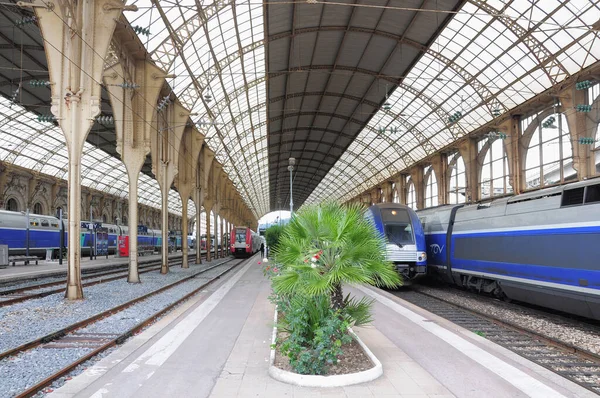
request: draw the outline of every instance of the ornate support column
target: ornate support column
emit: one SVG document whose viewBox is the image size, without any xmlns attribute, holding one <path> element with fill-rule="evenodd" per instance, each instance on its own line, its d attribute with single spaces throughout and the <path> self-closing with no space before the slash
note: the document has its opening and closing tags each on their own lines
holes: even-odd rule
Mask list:
<svg viewBox="0 0 600 398">
<path fill-rule="evenodd" d="M 158 132 L 151 140 L 152 164 L 152 170 L 157 179 L 161 189 L 162 203 L 162 237 L 163 241 L 162 250 L 162 259 L 161 274 L 168 274 L 168 236 L 169 218 L 168 195 L 175 177 L 178 173 L 178 158 L 180 145 L 187 120 L 189 116 L 189 112 L 178 103 L 175 102 L 162 110 L 157 116 Z"/>
<path fill-rule="evenodd" d="M 205 199 L 204 206 L 206 213 L 206 249 L 207 253 L 206 254 L 206 258 L 207 262 L 210 262 L 212 258 L 211 253 L 211 226 L 210 215 L 212 208 L 213 205 L 211 201 Z"/>
<path fill-rule="evenodd" d="M 195 190 L 195 198 L 194 202 L 196 207 L 196 226 L 197 224 L 196 233 L 196 264 L 202 264 L 201 255 L 201 212 L 203 204 L 203 195 L 202 188 L 196 185 Z"/>
<path fill-rule="evenodd" d="M 220 255 L 222 259 L 223 258 L 225 257 L 225 247 L 227 243 L 224 238 L 225 230 L 225 225 L 226 225 L 223 217 L 221 217 L 221 251 Z"/>
<path fill-rule="evenodd" d="M 475 140 L 467 138 L 459 144 L 459 150 L 464 161 L 465 166 L 466 188 L 466 196 L 465 201 L 468 203 L 477 202 L 480 198 L 479 176 L 480 172 L 480 166 L 478 162 L 478 152 L 477 143 Z"/>
<path fill-rule="evenodd" d="M 594 113 L 576 112 L 576 105 L 582 105 L 593 104 L 587 97 L 587 90 L 577 90 L 573 86 L 561 93 L 561 100 L 568 125 L 572 144 L 573 156 L 573 167 L 577 172 L 577 177 L 579 181 L 596 175 L 595 156 L 593 150 L 596 145 L 589 145 L 579 144 L 579 138 L 596 138 L 594 132 L 598 122 L 594 120 L 589 116 Z"/>
<path fill-rule="evenodd" d="M 399 204 L 406 205 L 407 200 L 406 183 L 406 178 L 403 174 L 397 179 L 395 181 L 395 188 L 397 192 L 399 200 Z"/>
<path fill-rule="evenodd" d="M 129 196 L 128 216 L 129 238 L 129 260 L 128 283 L 139 283 L 138 262 L 138 187 L 139 175 L 147 155 L 150 151 L 150 137 L 157 132 L 155 128 L 149 121 L 155 119 L 158 96 L 161 88 L 164 83 L 164 72 L 146 60 L 126 60 L 130 62 L 123 61 L 104 71 L 104 78 L 113 111 L 117 142 L 116 148 L 126 168 L 129 182 L 128 188 Z M 119 86 L 126 82 L 132 82 L 140 86 L 136 91 L 123 89 Z"/>
<path fill-rule="evenodd" d="M 215 242 L 214 251 L 215 249 L 214 257 L 215 259 L 219 258 L 219 230 L 218 232 L 219 222 L 218 220 L 219 214 L 218 215 L 220 205 L 217 203 L 213 206 L 214 216 L 214 238 Z"/>
<path fill-rule="evenodd" d="M 84 143 L 96 117 L 100 114 L 101 92 L 101 79 L 108 48 L 120 14 L 126 6 L 121 1 L 113 0 L 96 0 L 98 1 L 60 2 L 51 11 L 43 7 L 34 7 L 43 38 L 50 76 L 52 97 L 51 113 L 56 117 L 65 137 L 69 156 L 68 181 L 68 205 L 69 209 L 67 286 L 65 297 L 71 300 L 83 298 L 80 263 L 81 259 L 80 237 L 81 179 L 81 161 Z"/>
<path fill-rule="evenodd" d="M 524 169 L 521 162 L 523 152 L 520 148 L 520 144 L 522 132 L 521 131 L 520 116 L 515 116 L 510 119 L 502 123 L 498 128 L 498 130 L 506 134 L 507 137 L 504 143 L 504 148 L 507 155 L 508 166 L 509 168 L 509 184 L 512 186 L 514 194 L 519 194 L 523 192 L 525 188 Z"/>
<path fill-rule="evenodd" d="M 442 153 L 435 156 L 432 160 L 432 167 L 435 174 L 438 188 L 438 204 L 442 205 L 448 203 L 448 192 L 449 188 L 448 183 L 448 174 L 447 176 L 448 165 L 447 154 Z"/>
</svg>

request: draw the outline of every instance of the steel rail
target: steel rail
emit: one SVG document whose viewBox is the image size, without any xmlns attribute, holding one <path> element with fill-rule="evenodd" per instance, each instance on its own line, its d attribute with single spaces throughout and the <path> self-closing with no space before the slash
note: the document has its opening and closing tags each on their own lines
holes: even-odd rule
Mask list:
<svg viewBox="0 0 600 398">
<path fill-rule="evenodd" d="M 0 296 L 3 296 L 20 293 L 32 290 L 36 290 L 44 288 L 49 287 L 60 285 L 64 285 L 66 281 L 61 279 L 62 280 L 51 282 L 44 282 L 37 284 L 14 288 L 0 291 Z M 128 272 L 128 270 L 124 268 L 120 269 L 113 269 L 109 271 L 103 271 L 91 274 L 87 274 L 80 279 L 87 280 L 110 275 L 119 274 L 124 272 Z M 156 266 L 156 264 L 160 264 L 160 260 L 156 260 L 151 262 L 146 263 L 142 266 L 138 267 L 139 270 L 146 269 L 146 268 Z"/>
<path fill-rule="evenodd" d="M 162 292 L 180 284 L 197 276 L 221 265 L 234 260 L 233 258 L 217 264 L 213 265 L 193 274 L 170 284 L 131 300 L 117 306 L 75 323 L 41 337 L 0 353 L 0 360 L 16 354 L 62 337 L 69 333 L 87 326 L 97 321 L 113 314 L 121 311 L 134 304 L 147 298 Z"/>
<path fill-rule="evenodd" d="M 167 312 L 196 294 L 209 285 L 244 262 L 246 262 L 242 260 L 212 278 L 181 298 L 177 300 L 163 309 L 149 317 L 123 333 L 85 355 L 26 390 L 15 396 L 15 398 L 27 398 L 32 396 L 57 379 L 67 374 L 80 364 L 88 360 L 111 347 L 122 343 L 128 338 L 138 331 L 142 329 Z M 233 258 L 213 266 L 212 266 L 201 272 L 194 275 L 194 276 L 238 259 Z M 178 284 L 184 280 L 176 282 Z"/>
<path fill-rule="evenodd" d="M 61 293 L 65 291 L 64 287 L 56 289 L 48 290 L 41 292 L 3 300 L 0 299 L 0 307 L 8 306 L 33 299 L 45 297 L 54 294 Z M 92 281 L 82 284 L 82 287 L 86 287 L 125 278 L 128 276 L 127 270 L 120 270 L 121 275 L 111 277 Z M 160 268 L 160 260 L 157 267 L 156 262 L 141 268 L 144 270 L 137 272 L 141 274 L 147 273 Z M 42 289 L 45 287 L 41 285 L 37 285 L 30 288 L 23 288 L 23 291 Z M 66 281 L 62 281 L 58 282 L 52 282 L 52 286 L 57 285 L 64 285 Z M 85 278 L 88 279 L 97 278 L 104 275 L 94 275 L 96 276 Z M 172 265 L 175 266 L 181 264 L 180 262 L 176 262 Z"/>
<path fill-rule="evenodd" d="M 445 304 L 457 311 L 462 311 L 473 317 L 481 319 L 481 321 L 490 323 L 509 332 L 515 333 L 530 340 L 539 342 L 543 345 L 559 350 L 562 354 L 574 356 L 567 362 L 545 362 L 541 359 L 551 361 L 552 357 L 536 354 L 533 350 L 529 355 L 526 351 L 528 345 L 511 344 L 512 339 L 505 339 L 488 336 L 483 337 L 563 377 L 596 394 L 600 394 L 600 385 L 580 380 L 577 376 L 583 377 L 587 374 L 600 374 L 600 355 L 585 349 L 546 335 L 541 332 L 519 325 L 514 322 L 508 321 L 469 307 L 468 305 L 457 303 L 447 299 L 438 297 L 432 294 L 418 290 L 412 290 L 411 292 Z M 445 311 L 437 310 L 422 300 L 415 300 L 405 297 L 401 294 L 395 294 L 399 297 L 467 329 L 474 329 L 473 322 L 464 318 L 457 321 L 452 321 L 453 316 Z M 561 368 L 587 368 L 589 372 L 557 370 Z M 589 361 L 589 363 L 576 362 L 578 358 Z M 521 350 L 514 349 L 516 347 L 524 348 Z"/>
</svg>

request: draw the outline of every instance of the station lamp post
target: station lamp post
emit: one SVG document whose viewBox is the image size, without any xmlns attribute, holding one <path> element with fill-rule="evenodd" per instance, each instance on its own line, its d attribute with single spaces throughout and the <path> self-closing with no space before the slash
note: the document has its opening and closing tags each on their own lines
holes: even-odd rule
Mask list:
<svg viewBox="0 0 600 398">
<path fill-rule="evenodd" d="M 295 162 L 296 162 L 295 158 L 290 157 L 292 158 L 289 158 L 289 164 L 288 169 L 290 172 L 290 218 L 292 217 L 293 213 L 293 192 L 292 188 L 293 184 L 293 173 Z"/>
</svg>

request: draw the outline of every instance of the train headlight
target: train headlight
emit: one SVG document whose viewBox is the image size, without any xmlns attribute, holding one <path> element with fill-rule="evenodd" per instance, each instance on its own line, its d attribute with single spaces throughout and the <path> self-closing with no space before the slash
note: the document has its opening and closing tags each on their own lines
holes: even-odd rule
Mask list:
<svg viewBox="0 0 600 398">
<path fill-rule="evenodd" d="M 426 261 L 427 257 L 427 256 L 426 252 L 418 252 L 417 255 L 417 261 Z"/>
<path fill-rule="evenodd" d="M 250 245 L 248 244 L 246 244 L 246 248 L 250 248 Z"/>
</svg>

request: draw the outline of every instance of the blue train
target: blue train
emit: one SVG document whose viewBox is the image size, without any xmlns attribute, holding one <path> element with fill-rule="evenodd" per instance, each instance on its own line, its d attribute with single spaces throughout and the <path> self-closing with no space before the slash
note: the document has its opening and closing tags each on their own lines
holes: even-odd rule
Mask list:
<svg viewBox="0 0 600 398">
<path fill-rule="evenodd" d="M 498 297 L 519 301 L 600 320 L 600 180 L 595 179 L 544 189 L 507 198 L 497 199 L 485 204 L 461 205 L 449 205 L 423 210 L 418 212 L 426 237 L 429 270 L 448 282 L 473 290 L 492 294 Z"/>
<path fill-rule="evenodd" d="M 369 207 L 365 213 L 365 217 L 373 222 L 376 228 L 386 239 L 386 255 L 388 260 L 392 262 L 402 277 L 405 283 L 426 275 L 427 269 L 427 258 L 424 232 L 417 214 L 410 207 L 394 203 L 381 203 Z"/>
<path fill-rule="evenodd" d="M 28 237 L 29 243 L 29 255 L 45 258 L 47 250 L 52 250 L 55 258 L 58 254 L 60 242 L 60 220 L 52 216 L 29 214 L 29 238 L 27 234 L 27 217 L 25 213 L 0 210 L 0 244 L 5 244 L 9 246 L 9 256 L 26 254 L 26 243 Z M 102 227 L 107 229 L 108 235 L 108 250 L 110 255 L 116 253 L 118 236 L 129 236 L 128 226 L 95 222 L 93 226 L 87 221 L 82 221 L 80 241 L 83 256 L 89 256 L 92 237 L 90 227 L 95 228 Z M 144 226 L 138 226 L 138 251 L 142 254 L 147 253 L 160 252 L 162 245 L 161 231 L 150 229 Z M 181 233 L 170 232 L 170 245 L 177 250 L 181 250 Z M 195 239 L 191 236 L 187 236 L 189 249 L 195 248 Z M 64 243 L 66 248 L 68 242 L 66 230 L 64 236 Z M 63 224 L 66 228 L 66 219 Z"/>
</svg>

